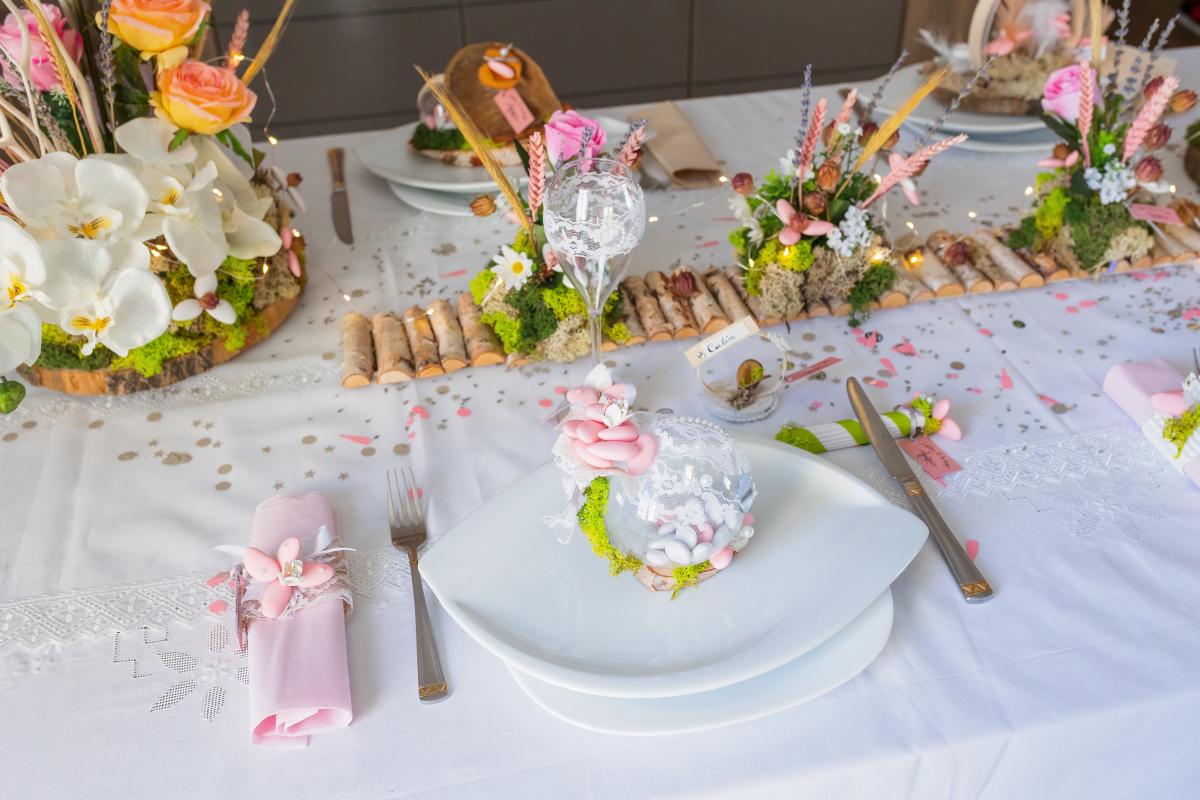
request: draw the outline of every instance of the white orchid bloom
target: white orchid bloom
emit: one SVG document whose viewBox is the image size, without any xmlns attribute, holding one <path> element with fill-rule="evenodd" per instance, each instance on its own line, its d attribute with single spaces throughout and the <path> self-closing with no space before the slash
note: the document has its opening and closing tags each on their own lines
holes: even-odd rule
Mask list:
<svg viewBox="0 0 1200 800">
<path fill-rule="evenodd" d="M 197 149 L 190 140 L 186 140 L 173 150 L 169 148 L 176 131 L 175 126 L 156 117 L 151 116 L 133 119 L 118 127 L 113 135 L 120 148 L 141 166 L 168 170 L 192 164 L 197 158 Z"/>
<path fill-rule="evenodd" d="M 241 158 L 231 158 L 214 140 L 202 138 L 197 141 L 198 163 L 211 165 L 217 171 L 213 187 L 220 211 L 229 254 L 239 259 L 252 259 L 268 257 L 278 252 L 283 245 L 277 231 L 262 220 L 274 203 L 272 196 L 260 197 L 242 169 L 249 166 Z"/>
<path fill-rule="evenodd" d="M 215 166 L 217 173 L 214 184 L 223 195 L 222 200 L 228 199 L 235 202 L 245 213 L 261 221 L 273 203 L 271 196 L 260 198 L 243 169 L 248 167 L 245 161 L 239 157 L 231 158 L 222 147 L 209 137 L 200 137 L 196 143 L 197 157 L 196 162 L 199 166 L 209 162 Z"/>
<path fill-rule="evenodd" d="M 110 160 L 93 157 L 80 160 L 67 153 L 52 152 L 36 160 L 13 164 L 0 177 L 0 191 L 11 209 L 39 240 L 60 237 L 111 240 L 135 235 L 144 218 L 149 199 L 137 177 L 131 170 Z"/>
<path fill-rule="evenodd" d="M 33 237 L 14 221 L 6 217 L 0 217 L 0 375 L 9 372 L 21 364 L 32 364 L 37 360 L 41 349 L 41 320 L 36 312 L 34 303 L 45 298 L 41 288 L 46 276 L 40 249 Z"/>
<path fill-rule="evenodd" d="M 186 265 L 193 276 L 212 275 L 230 253 L 223 228 L 221 213 L 212 183 L 216 176 L 216 168 L 211 164 L 206 164 L 191 177 L 186 185 L 172 172 L 153 168 L 144 170 L 140 178 L 151 196 L 151 213 L 146 217 L 137 238 L 150 239 L 163 236 L 175 257 Z"/>
<path fill-rule="evenodd" d="M 217 297 L 218 280 L 215 273 L 195 278 L 193 292 L 195 297 L 186 299 L 175 306 L 171 316 L 174 321 L 184 322 L 193 320 L 205 312 L 218 321 L 228 325 L 234 324 L 237 319 L 236 311 L 228 301 Z"/>
<path fill-rule="evenodd" d="M 10 372 L 22 364 L 32 365 L 40 356 L 42 322 L 32 309 L 24 305 L 16 305 L 7 311 L 0 311 L 0 375 Z"/>
<path fill-rule="evenodd" d="M 60 326 L 69 333 L 87 337 L 82 351 L 85 356 L 91 354 L 99 342 L 120 357 L 156 338 L 166 331 L 171 318 L 171 302 L 160 280 L 149 269 L 149 250 L 138 242 L 122 240 L 107 244 L 79 239 L 49 241 L 41 247 L 47 267 L 47 278 L 42 287 L 58 312 Z"/>
</svg>

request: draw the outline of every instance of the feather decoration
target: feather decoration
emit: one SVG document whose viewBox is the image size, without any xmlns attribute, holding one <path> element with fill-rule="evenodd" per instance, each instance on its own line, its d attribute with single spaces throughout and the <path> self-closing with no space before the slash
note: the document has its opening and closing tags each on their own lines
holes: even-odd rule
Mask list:
<svg viewBox="0 0 1200 800">
<path fill-rule="evenodd" d="M 907 158 L 887 175 L 883 179 L 875 193 L 862 203 L 860 207 L 865 208 L 904 180 L 914 177 L 933 158 L 953 146 L 967 140 L 967 134 L 959 134 L 954 136 L 926 146 Z"/>
<path fill-rule="evenodd" d="M 242 77 L 243 81 L 247 84 L 261 71 L 277 46 L 290 19 L 296 0 L 285 0 L 282 8 L 266 38 Z"/>
<path fill-rule="evenodd" d="M 532 132 L 527 141 L 527 148 L 529 167 L 529 181 L 527 193 L 530 218 L 536 219 L 545 191 L 546 150 L 541 131 Z"/>
<path fill-rule="evenodd" d="M 1090 153 L 1088 138 L 1092 123 L 1094 103 L 1093 91 L 1095 87 L 1095 73 L 1092 63 L 1083 60 L 1080 64 L 1079 84 L 1080 88 L 1080 96 L 1077 120 L 1077 126 L 1080 137 L 1083 162 L 1086 167 L 1091 165 Z"/>
<path fill-rule="evenodd" d="M 233 32 L 231 34 L 226 55 L 226 67 L 236 70 L 244 58 L 244 49 L 247 41 L 249 28 L 249 10 L 243 9 L 238 15 Z"/>
<path fill-rule="evenodd" d="M 896 73 L 907 59 L 909 52 L 906 47 L 901 52 L 886 74 L 881 80 L 872 93 L 863 111 L 864 118 L 869 118 L 882 96 L 884 91 Z"/>
<path fill-rule="evenodd" d="M 934 52 L 936 58 L 950 67 L 953 73 L 966 73 L 970 68 L 971 64 L 968 46 L 964 43 L 951 43 L 946 35 L 921 28 L 918 33 L 923 44 Z"/>
<path fill-rule="evenodd" d="M 1177 76 L 1166 76 L 1155 92 L 1142 106 L 1126 134 L 1122 156 L 1122 160 L 1128 163 L 1141 145 L 1149 131 L 1158 121 L 1165 110 L 1170 99 L 1179 87 L 1179 80 Z"/>
<path fill-rule="evenodd" d="M 1103 45 L 1102 39 L 1104 26 L 1103 22 L 1104 10 L 1104 0 L 1089 0 L 1088 9 L 1088 20 L 1090 28 L 1090 35 L 1091 57 L 1092 63 L 1098 66 L 1102 63 Z"/>
<path fill-rule="evenodd" d="M 536 241 L 532 222 L 526 213 L 518 192 L 505 174 L 486 145 L 486 136 L 471 117 L 466 112 L 458 98 L 442 83 L 433 80 L 431 75 L 419 66 L 413 65 L 425 85 L 446 110 L 456 127 L 473 150 L 516 216 L 520 225 L 525 229 L 532 241 Z"/>
<path fill-rule="evenodd" d="M 1055 19 L 1069 12 L 1069 7 L 1065 0 L 1035 0 L 1026 5 L 1022 12 L 1021 17 L 1024 27 L 1031 35 L 1030 39 L 1035 57 L 1040 58 L 1055 47 L 1060 41 L 1058 28 L 1055 24 Z"/>
<path fill-rule="evenodd" d="M 817 103 L 807 133 L 802 142 L 797 169 L 797 175 L 801 183 L 806 179 L 806 174 L 813 163 L 816 152 L 816 146 L 823 129 L 826 106 L 825 98 L 820 98 Z"/>
<path fill-rule="evenodd" d="M 648 120 L 640 119 L 632 123 L 618 151 L 618 161 L 628 167 L 633 168 L 641 156 L 642 146 L 645 137 Z"/>
<path fill-rule="evenodd" d="M 906 119 L 925 98 L 945 80 L 949 73 L 949 66 L 943 66 L 932 74 L 920 88 L 909 97 L 896 113 L 886 120 L 868 140 L 851 171 L 856 172 L 873 156 L 874 156 L 900 127 Z"/>
</svg>

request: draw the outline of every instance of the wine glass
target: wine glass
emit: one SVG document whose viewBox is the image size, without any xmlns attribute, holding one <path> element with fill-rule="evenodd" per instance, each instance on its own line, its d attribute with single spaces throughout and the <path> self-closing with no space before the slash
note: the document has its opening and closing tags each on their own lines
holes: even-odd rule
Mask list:
<svg viewBox="0 0 1200 800">
<path fill-rule="evenodd" d="M 600 158 L 583 157 L 564 163 L 557 169 L 546 196 L 543 219 L 547 242 L 553 249 L 566 277 L 584 299 L 590 328 L 593 362 L 599 364 L 601 349 L 601 326 L 606 301 L 625 273 L 632 251 L 642 238 L 646 223 L 645 203 L 641 188 L 631 168 L 618 161 Z"/>
</svg>

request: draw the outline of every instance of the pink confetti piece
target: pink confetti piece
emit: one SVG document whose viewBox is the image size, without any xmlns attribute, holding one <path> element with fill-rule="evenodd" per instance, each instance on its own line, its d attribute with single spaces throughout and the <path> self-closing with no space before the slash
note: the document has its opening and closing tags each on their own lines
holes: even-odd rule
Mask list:
<svg viewBox="0 0 1200 800">
<path fill-rule="evenodd" d="M 710 240 L 696 245 L 696 248 L 705 248 L 714 247 L 718 245 L 720 241 L 714 240 Z"/>
<path fill-rule="evenodd" d="M 1059 292 L 1054 295 L 1057 300 L 1064 301 L 1068 299 L 1068 294 L 1061 292 Z"/>
<path fill-rule="evenodd" d="M 916 350 L 913 344 L 905 337 L 902 342 L 892 347 L 893 352 L 910 357 L 916 356 Z"/>
<path fill-rule="evenodd" d="M 1084 300 L 1079 303 L 1080 308 L 1092 308 L 1097 305 L 1097 301 L 1091 300 Z"/>
<path fill-rule="evenodd" d="M 738 217 L 728 216 L 722 216 L 718 217 L 714 217 L 712 221 L 725 222 L 731 222 L 738 221 Z"/>
<path fill-rule="evenodd" d="M 866 384 L 875 388 L 885 388 L 889 385 L 888 382 L 868 376 L 863 379 Z"/>
<path fill-rule="evenodd" d="M 820 401 L 813 401 L 808 407 L 810 411 L 814 412 L 820 409 L 824 404 Z"/>
<path fill-rule="evenodd" d="M 229 577 L 229 571 L 221 571 L 212 576 L 206 582 L 207 587 L 214 587 L 226 581 Z"/>
<path fill-rule="evenodd" d="M 1142 271 L 1137 271 L 1130 274 L 1134 279 L 1138 281 L 1142 281 L 1150 279 L 1151 275 L 1149 273 Z"/>
<path fill-rule="evenodd" d="M 1064 310 L 1068 313 L 1074 314 L 1078 312 L 1079 309 L 1075 306 L 1067 306 Z"/>
<path fill-rule="evenodd" d="M 978 328 L 979 332 L 983 335 L 988 337 L 992 337 L 993 333 L 990 329 L 984 328 Z"/>
<path fill-rule="evenodd" d="M 467 269 L 459 269 L 443 273 L 440 277 L 444 279 L 449 278 L 459 277 L 467 274 Z"/>
<path fill-rule="evenodd" d="M 538 401 L 539 406 L 544 408 L 548 408 L 553 405 L 553 401 L 547 398 L 543 398 Z"/>
<path fill-rule="evenodd" d="M 416 436 L 416 432 L 410 430 L 407 435 L 408 440 L 415 440 Z"/>
<path fill-rule="evenodd" d="M 1182 320 L 1189 321 L 1195 319 L 1200 319 L 1200 307 L 1194 307 L 1185 310 L 1181 315 Z"/>
<path fill-rule="evenodd" d="M 842 362 L 841 358 L 831 356 L 827 358 L 785 376 L 784 381 L 791 383 L 821 371 L 836 364 Z"/>
<path fill-rule="evenodd" d="M 979 551 L 980 544 L 977 540 L 969 539 L 965 543 L 965 550 L 970 560 L 974 561 Z"/>
<path fill-rule="evenodd" d="M 360 435 L 340 434 L 340 437 L 353 443 L 364 446 L 369 444 L 373 441 L 372 437 Z"/>
<path fill-rule="evenodd" d="M 958 373 L 956 373 L 950 372 L 952 373 L 947 373 L 946 376 L 948 379 L 955 380 L 959 378 L 960 377 Z"/>
<path fill-rule="evenodd" d="M 214 614 L 222 614 L 228 607 L 228 603 L 224 600 L 218 599 L 208 604 L 207 609 Z"/>
<path fill-rule="evenodd" d="M 1039 394 L 1039 399 L 1048 406 L 1052 407 L 1058 404 L 1058 401 L 1051 397 L 1045 394 Z"/>
<path fill-rule="evenodd" d="M 1154 273 L 1152 277 L 1152 282 L 1157 282 L 1161 280 L 1167 279 L 1170 275 L 1165 271 L 1159 271 Z"/>
<path fill-rule="evenodd" d="M 416 405 L 412 407 L 411 412 L 414 415 L 418 416 L 423 419 L 429 419 L 429 412 L 424 406 L 420 405 Z"/>
<path fill-rule="evenodd" d="M 878 342 L 878 337 L 876 332 L 870 332 L 856 337 L 856 342 L 871 349 L 875 348 Z"/>
<path fill-rule="evenodd" d="M 892 361 L 888 357 L 879 358 L 881 365 L 894 376 L 898 375 L 898 372 L 895 367 Z"/>
<path fill-rule="evenodd" d="M 459 417 L 469 417 L 471 414 L 471 410 L 465 407 L 461 407 L 456 412 Z"/>
<path fill-rule="evenodd" d="M 568 391 L 568 387 L 561 385 L 554 387 L 553 391 L 556 394 L 563 395 Z"/>
<path fill-rule="evenodd" d="M 1014 384 L 1006 369 L 1002 368 L 1000 373 L 1001 385 L 1004 390 L 1011 390 Z"/>
<path fill-rule="evenodd" d="M 982 395 L 982 389 L 977 387 L 967 387 L 967 391 L 971 392 L 977 395 Z"/>
</svg>

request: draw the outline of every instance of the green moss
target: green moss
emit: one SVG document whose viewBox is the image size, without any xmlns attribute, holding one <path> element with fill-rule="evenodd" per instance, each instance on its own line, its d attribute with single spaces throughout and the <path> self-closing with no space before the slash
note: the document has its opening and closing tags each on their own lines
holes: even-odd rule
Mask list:
<svg viewBox="0 0 1200 800">
<path fill-rule="evenodd" d="M 775 436 L 776 440 L 815 454 L 825 453 L 826 449 L 819 439 L 806 428 L 799 426 L 784 425 Z"/>
<path fill-rule="evenodd" d="M 419 123 L 414 132 L 410 142 L 414 149 L 421 150 L 435 150 L 446 151 L 471 149 L 462 133 L 456 128 L 444 130 L 434 130 L 429 128 L 423 123 Z"/>
<path fill-rule="evenodd" d="M 114 354 L 99 344 L 90 356 L 82 356 L 80 349 L 86 340 L 82 337 L 71 336 L 58 326 L 43 323 L 42 330 L 42 352 L 36 364 L 49 368 L 64 369 L 99 370 L 108 367 L 114 359 Z"/>
<path fill-rule="evenodd" d="M 1117 203 L 1102 205 L 1095 197 L 1091 202 L 1083 203 L 1073 201 L 1068 205 L 1065 215 L 1065 222 L 1069 229 L 1075 253 L 1085 270 L 1093 270 L 1103 266 L 1100 262 L 1104 257 L 1114 237 L 1136 224 L 1123 204 Z"/>
<path fill-rule="evenodd" d="M 922 395 L 917 397 L 911 402 L 911 406 L 922 414 L 924 418 L 924 422 L 922 432 L 927 435 L 932 435 L 937 433 L 940 429 L 942 424 L 941 420 L 934 418 L 932 410 L 933 403 L 930 397 Z"/>
<path fill-rule="evenodd" d="M 499 311 L 485 312 L 481 317 L 481 321 L 490 327 L 499 339 L 503 348 L 506 353 L 517 352 L 520 338 L 520 321 Z"/>
<path fill-rule="evenodd" d="M 1068 193 L 1061 187 L 1056 187 L 1047 194 L 1038 207 L 1035 214 L 1035 225 L 1039 234 L 1045 239 L 1053 237 L 1061 228 L 1064 223 L 1065 210 L 1070 200 Z"/>
<path fill-rule="evenodd" d="M 1197 404 L 1180 416 L 1168 419 L 1164 424 L 1163 431 L 1163 439 L 1176 446 L 1175 458 L 1179 458 L 1187 442 L 1200 426 L 1200 404 Z"/>
<path fill-rule="evenodd" d="M 490 268 L 486 268 L 474 276 L 471 280 L 469 286 L 469 290 L 476 305 L 482 306 L 484 301 L 492 287 L 498 276 Z"/>
<path fill-rule="evenodd" d="M 852 287 L 847 297 L 855 316 L 862 316 L 868 309 L 871 301 L 877 299 L 894 284 L 896 277 L 894 269 L 890 264 L 879 262 L 871 265 L 859 280 Z"/>
<path fill-rule="evenodd" d="M 577 515 L 579 525 L 595 553 L 609 562 L 610 574 L 615 576 L 627 571 L 635 572 L 642 567 L 642 562 L 632 555 L 619 551 L 611 544 L 605 523 L 605 517 L 609 494 L 609 479 L 605 477 L 597 477 L 591 481 L 584 493 L 584 502 Z"/>
<path fill-rule="evenodd" d="M 573 316 L 586 315 L 587 311 L 585 302 L 578 292 L 568 285 L 561 284 L 557 286 L 545 288 L 541 290 L 542 301 L 558 320 L 563 320 Z"/>
<path fill-rule="evenodd" d="M 1008 246 L 1013 249 L 1035 249 L 1037 233 L 1036 217 L 1030 216 L 1022 219 L 1018 227 L 1013 229 L 1009 234 L 1008 241 Z"/>
<path fill-rule="evenodd" d="M 524 227 L 518 229 L 511 246 L 513 250 L 526 255 L 533 259 L 536 266 L 540 266 L 543 262 L 540 250 L 535 243 L 530 241 L 529 235 Z M 537 237 L 540 226 L 535 226 L 535 237 Z"/>
<path fill-rule="evenodd" d="M 174 333 L 167 333 L 143 346 L 130 351 L 126 356 L 112 359 L 111 369 L 133 369 L 145 377 L 152 377 L 162 372 L 164 362 L 170 359 L 195 352 L 210 344 L 211 338 L 181 331 Z"/>
<path fill-rule="evenodd" d="M 1057 176 L 1055 172 L 1045 172 L 1036 174 L 1035 183 L 1035 190 L 1040 193 L 1043 186 L 1056 180 Z"/>
<path fill-rule="evenodd" d="M 765 263 L 761 261 L 755 261 L 746 272 L 744 277 L 747 294 L 751 296 L 759 296 L 761 293 L 761 283 L 766 267 Z"/>
<path fill-rule="evenodd" d="M 783 268 L 795 272 L 802 272 L 808 269 L 812 264 L 814 259 L 811 240 L 802 240 L 795 245 L 781 248 L 775 261 Z"/>
<path fill-rule="evenodd" d="M 728 239 L 740 261 L 747 258 L 751 247 L 751 243 L 749 238 L 751 230 L 747 226 L 733 230 L 729 235 Z"/>
<path fill-rule="evenodd" d="M 695 585 L 698 581 L 700 574 L 712 568 L 712 563 L 708 559 L 698 564 L 675 567 L 672 571 L 672 576 L 675 581 L 675 586 L 672 592 L 672 600 L 675 599 L 680 591 L 691 586 Z"/>
<path fill-rule="evenodd" d="M 618 322 L 611 324 L 605 323 L 603 326 L 603 332 L 607 335 L 609 339 L 618 344 L 623 344 L 631 338 L 631 334 L 628 328 L 624 322 Z"/>
</svg>

